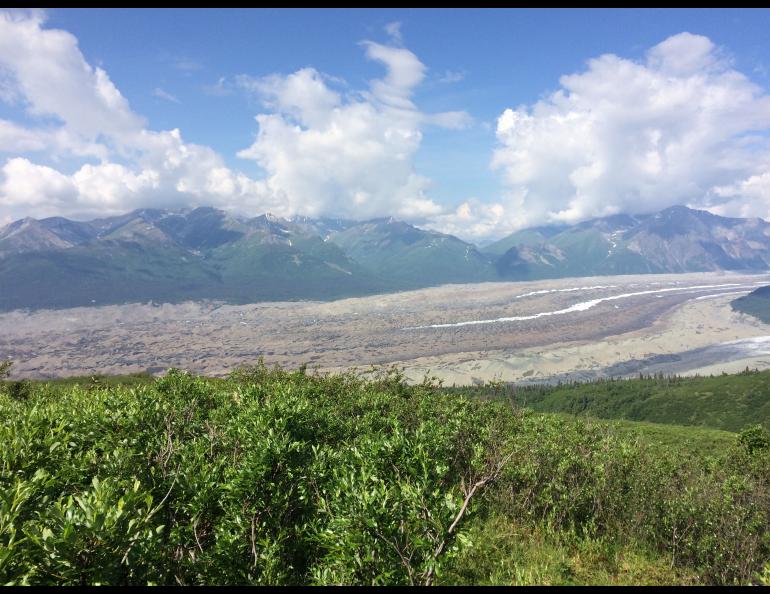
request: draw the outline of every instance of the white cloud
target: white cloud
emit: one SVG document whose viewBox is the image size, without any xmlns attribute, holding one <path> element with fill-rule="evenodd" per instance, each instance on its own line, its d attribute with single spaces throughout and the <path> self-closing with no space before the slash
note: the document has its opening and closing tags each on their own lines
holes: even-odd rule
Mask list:
<svg viewBox="0 0 770 594">
<path fill-rule="evenodd" d="M 205 204 L 253 214 L 269 211 L 279 215 L 341 215 L 359 218 L 390 215 L 421 221 L 444 210 L 425 195 L 431 181 L 415 172 L 411 162 L 422 141 L 422 128 L 432 125 L 461 129 L 471 121 L 465 112 L 423 114 L 412 101 L 413 90 L 424 80 L 426 68 L 410 50 L 368 41 L 362 42 L 366 57 L 385 65 L 385 77 L 371 81 L 366 90 L 350 91 L 338 80 L 307 67 L 291 74 L 258 78 L 239 76 L 234 84 L 260 97 L 267 110 L 256 117 L 259 127 L 254 144 L 238 154 L 258 162 L 266 174 L 264 179 L 252 179 L 227 167 L 221 157 L 209 147 L 184 142 L 180 130 L 150 131 L 102 69 L 90 66 L 78 48 L 77 38 L 64 31 L 45 28 L 44 13 L 0 13 L 0 68 L 6 96 L 22 103 L 37 128 L 26 128 L 13 122 L 0 121 L 0 151 L 14 154 L 0 172 L 0 210 L 3 216 L 45 215 L 88 216 L 112 214 L 143 206 L 167 207 Z M 74 172 L 68 174 L 33 162 L 26 153 L 43 150 L 51 160 L 80 158 Z M 222 78 L 211 90 L 219 94 L 234 87 Z M 177 98 L 157 87 L 152 93 L 171 102 Z M 400 36 L 396 24 L 388 29 L 392 39 Z"/>
<path fill-rule="evenodd" d="M 658 72 L 673 76 L 684 77 L 713 70 L 717 67 L 728 65 L 716 55 L 716 46 L 707 37 L 686 33 L 682 33 L 670 37 L 654 47 L 647 52 L 647 63 L 650 68 Z"/>
<path fill-rule="evenodd" d="M 115 87 L 104 70 L 90 66 L 79 51 L 76 38 L 65 31 L 41 28 L 44 22 L 42 13 L 0 12 L 0 66 L 13 81 L 18 94 L 24 97 L 27 111 L 30 115 L 40 117 L 54 117 L 62 122 L 70 134 L 84 144 L 92 143 L 105 136 L 115 143 L 142 129 L 144 120 L 132 112 L 126 100 Z"/>
<path fill-rule="evenodd" d="M 280 205 L 278 212 L 284 214 L 332 215 L 359 218 L 389 215 L 418 220 L 440 214 L 444 209 L 426 196 L 431 181 L 414 171 L 412 161 L 421 143 L 424 126 L 432 124 L 452 128 L 467 127 L 471 118 L 464 112 L 449 112 L 441 114 L 424 114 L 416 107 L 412 99 L 413 90 L 424 80 L 426 68 L 410 50 L 365 41 L 367 58 L 383 63 L 386 69 L 385 77 L 370 82 L 369 89 L 344 97 L 327 84 L 327 78 L 312 68 L 306 68 L 287 76 L 274 75 L 258 79 L 239 77 L 239 84 L 253 92 L 275 113 L 258 114 L 259 132 L 253 145 L 239 153 L 241 157 L 255 160 L 266 173 L 265 183 L 272 200 Z"/>
<path fill-rule="evenodd" d="M 454 111 L 448 112 L 439 113 L 427 116 L 426 121 L 432 124 L 449 129 L 465 129 L 469 127 L 473 124 L 473 119 L 466 111 Z"/>
<path fill-rule="evenodd" d="M 38 216 L 54 214 L 87 216 L 121 212 L 138 206 L 184 204 L 199 197 L 204 201 L 208 170 L 223 167 L 221 158 L 209 148 L 184 143 L 178 131 L 154 132 L 146 129 L 143 118 L 135 114 L 103 69 L 89 66 L 78 47 L 77 40 L 65 31 L 44 28 L 44 14 L 40 12 L 0 12 L 0 66 L 31 120 L 40 124 L 36 127 L 25 127 L 9 121 L 0 121 L 0 152 L 13 153 L 45 152 L 50 160 L 96 158 L 100 163 L 83 163 L 71 176 L 17 155 L 7 160 L 0 176 L 0 207 L 4 218 L 31 214 Z"/>
<path fill-rule="evenodd" d="M 305 68 L 287 76 L 273 75 L 260 78 L 255 78 L 244 75 L 236 77 L 237 84 L 242 88 L 259 96 L 265 106 L 273 111 L 283 114 L 295 120 L 301 125 L 308 127 L 325 125 L 336 107 L 341 103 L 340 95 L 327 87 L 321 74 L 312 68 Z"/>
<path fill-rule="evenodd" d="M 32 130 L 28 130 L 9 121 L 0 119 L 0 151 L 12 153 L 16 153 L 41 150 L 45 148 L 47 144 L 40 134 Z"/>
<path fill-rule="evenodd" d="M 95 207 L 102 211 L 106 210 L 112 213 L 118 213 L 124 211 L 124 204 L 131 201 L 131 197 L 142 194 L 159 187 L 160 181 L 158 172 L 153 170 L 145 170 L 137 174 L 122 165 L 111 163 L 98 165 L 85 164 L 76 173 L 72 175 L 72 179 L 78 191 L 78 200 L 83 210 Z"/>
<path fill-rule="evenodd" d="M 173 103 L 180 104 L 180 100 L 174 95 L 170 93 L 159 87 L 157 87 L 153 90 L 152 94 L 156 97 L 160 98 Z"/>
<path fill-rule="evenodd" d="M 498 236 L 528 225 L 582 219 L 616 213 L 650 211 L 678 203 L 707 208 L 722 215 L 770 216 L 770 97 L 734 67 L 706 37 L 681 33 L 650 49 L 642 62 L 607 54 L 589 61 L 584 71 L 560 78 L 561 89 L 533 105 L 503 110 L 496 123 L 497 144 L 492 164 L 502 177 L 506 194 L 494 203 L 471 199 L 450 210 L 429 197 L 431 182 L 412 166 L 427 126 L 462 129 L 473 123 L 467 112 L 424 113 L 414 102 L 415 89 L 426 79 L 427 68 L 409 49 L 393 44 L 401 29 L 393 24 L 390 45 L 362 41 L 365 57 L 384 66 L 385 74 L 359 90 L 310 67 L 285 75 L 221 79 L 210 91 L 220 93 L 239 88 L 258 97 L 265 109 L 255 117 L 258 125 L 254 143 L 238 155 L 256 161 L 265 176 L 256 180 L 230 168 L 212 148 L 185 142 L 179 130 L 151 131 L 102 69 L 88 64 L 71 33 L 46 28 L 42 12 L 0 12 L 0 99 L 26 114 L 22 121 L 0 120 L 0 190 L 0 219 L 30 215 L 97 216 L 147 206 L 209 205 L 253 214 L 268 211 L 284 216 L 297 214 L 363 218 L 392 215 L 474 239 Z M 159 88 L 154 93 L 171 101 L 176 98 Z M 33 162 L 43 154 L 47 165 Z M 54 169 L 65 162 L 69 170 Z"/>
<path fill-rule="evenodd" d="M 58 214 L 63 206 L 77 198 L 77 190 L 72 180 L 67 176 L 49 167 L 36 165 L 23 158 L 16 157 L 8 160 L 2 168 L 3 180 L 0 186 L 0 194 L 4 199 L 3 205 L 11 209 L 15 206 L 20 206 L 25 208 L 34 207 L 36 215 L 47 216 Z"/>
<path fill-rule="evenodd" d="M 535 223 L 569 222 L 621 212 L 648 212 L 675 204 L 687 204 L 729 214 L 752 213 L 768 215 L 770 201 L 767 184 L 756 182 L 770 171 L 770 146 L 765 135 L 770 125 L 770 95 L 732 67 L 708 38 L 681 32 L 650 49 L 642 63 L 607 54 L 589 61 L 584 72 L 561 77 L 561 89 L 533 105 L 504 110 L 497 122 L 497 144 L 492 165 L 502 176 L 508 192 L 499 204 L 504 215 L 491 217 L 489 204 L 468 216 L 483 221 L 497 236 Z"/>
<path fill-rule="evenodd" d="M 425 76 L 426 66 L 408 49 L 382 45 L 368 40 L 361 43 L 366 49 L 367 58 L 383 63 L 387 69 L 386 78 L 374 80 L 370 82 L 371 98 L 386 107 L 403 110 L 414 111 L 415 107 L 411 100 L 411 96 L 415 87 L 421 83 Z"/>
<path fill-rule="evenodd" d="M 770 167 L 767 167 L 768 171 L 764 173 L 751 176 L 734 184 L 714 188 L 714 195 L 726 201 L 713 204 L 709 210 L 717 214 L 725 216 L 752 217 L 758 217 L 770 220 Z"/>
<path fill-rule="evenodd" d="M 489 204 L 480 201 L 476 197 L 462 203 L 453 211 L 434 216 L 425 227 L 471 240 L 479 240 L 499 235 L 500 229 L 505 221 L 505 208 L 502 204 L 496 203 Z"/>
</svg>

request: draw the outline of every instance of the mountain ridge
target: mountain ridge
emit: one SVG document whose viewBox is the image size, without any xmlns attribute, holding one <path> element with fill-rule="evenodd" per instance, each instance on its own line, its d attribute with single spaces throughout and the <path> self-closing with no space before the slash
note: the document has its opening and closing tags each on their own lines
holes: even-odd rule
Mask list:
<svg viewBox="0 0 770 594">
<path fill-rule="evenodd" d="M 328 218 L 293 217 L 287 220 L 267 213 L 249 218 L 206 207 L 179 210 L 139 209 L 123 215 L 75 222 L 64 217 L 24 218 L 0 228 L 0 309 L 66 307 L 130 301 L 208 299 L 242 302 L 266 300 L 329 299 L 452 283 L 519 280 L 602 275 L 737 270 L 767 270 L 770 266 L 770 223 L 761 219 L 728 218 L 676 205 L 649 215 L 620 214 L 587 220 L 573 225 L 549 225 L 520 230 L 482 248 L 454 236 L 421 228 L 390 217 L 362 221 Z"/>
</svg>

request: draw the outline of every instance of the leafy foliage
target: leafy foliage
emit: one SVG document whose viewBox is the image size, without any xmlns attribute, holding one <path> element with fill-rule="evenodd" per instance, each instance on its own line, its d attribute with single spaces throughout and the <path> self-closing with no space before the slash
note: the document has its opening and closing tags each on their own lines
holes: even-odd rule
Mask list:
<svg viewBox="0 0 770 594">
<path fill-rule="evenodd" d="M 739 436 L 739 441 L 747 450 L 750 455 L 757 453 L 763 452 L 770 449 L 770 433 L 760 425 L 754 425 L 743 430 Z"/>
<path fill-rule="evenodd" d="M 349 374 L 321 376 L 270 369 L 261 364 L 217 381 L 171 370 L 161 379 L 136 378 L 132 381 L 31 382 L 25 399 L 0 389 L 0 584 L 383 584 L 516 583 L 746 583 L 759 580 L 770 555 L 770 457 L 749 431 L 718 456 L 648 447 L 642 440 L 607 425 L 523 410 L 503 399 L 486 400 L 448 393 L 429 382 L 409 387 L 394 369 L 366 381 Z"/>
<path fill-rule="evenodd" d="M 710 377 L 681 377 L 647 376 L 629 380 L 606 379 L 590 382 L 561 383 L 557 385 L 509 386 L 499 396 L 486 387 L 468 388 L 456 388 L 453 392 L 490 398 L 504 398 L 522 407 L 528 407 L 541 412 L 555 412 L 590 417 L 704 427 L 736 432 L 757 422 L 770 429 L 770 371 L 747 370 L 739 374 Z"/>
</svg>

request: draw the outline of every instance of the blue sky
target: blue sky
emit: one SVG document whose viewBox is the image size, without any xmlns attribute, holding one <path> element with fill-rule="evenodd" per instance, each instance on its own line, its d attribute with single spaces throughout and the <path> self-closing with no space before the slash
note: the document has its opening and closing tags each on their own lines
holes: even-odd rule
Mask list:
<svg viewBox="0 0 770 594">
<path fill-rule="evenodd" d="M 248 214 L 267 209 L 280 213 L 364 217 L 391 213 L 424 225 L 473 238 L 497 236 L 526 225 L 664 206 L 673 200 L 729 215 L 768 216 L 770 152 L 764 142 L 770 121 L 766 95 L 770 80 L 770 10 L 528 10 L 516 9 L 442 10 L 241 10 L 51 9 L 43 13 L 9 12 L 6 39 L 26 48 L 24 55 L 0 57 L 0 120 L 13 130 L 0 135 L 0 222 L 19 216 L 95 216 L 149 204 L 172 206 L 207 203 Z M 103 72 L 121 100 L 90 122 L 74 112 L 80 100 L 74 89 L 82 71 L 83 106 L 104 100 L 98 72 Z M 706 157 L 683 162 L 693 143 L 702 143 Z M 618 95 L 613 89 L 638 85 L 643 95 Z M 69 110 L 35 94 L 45 92 L 73 105 Z M 667 100 L 666 109 L 634 110 L 636 98 L 648 107 Z M 181 155 L 188 169 L 171 173 L 169 163 Z M 35 73 L 55 70 L 62 75 L 36 82 Z M 618 60 L 592 66 L 589 62 L 609 53 Z M 677 56 L 693 56 L 684 69 L 672 66 Z M 717 108 L 701 99 L 724 96 Z M 54 58 L 45 50 L 58 43 L 63 45 Z M 378 96 L 371 81 L 386 80 Z M 677 97 L 686 87 L 693 100 Z M 30 187 L 29 176 L 46 180 Z M 561 77 L 579 77 L 565 87 Z M 305 100 L 324 106 L 324 115 Z M 205 179 L 192 172 L 214 171 Z M 305 98 L 297 108 L 294 92 Z M 694 117 L 705 110 L 712 119 Z M 566 101 L 551 98 L 560 90 Z M 164 135 L 175 128 L 180 138 Z"/>
</svg>

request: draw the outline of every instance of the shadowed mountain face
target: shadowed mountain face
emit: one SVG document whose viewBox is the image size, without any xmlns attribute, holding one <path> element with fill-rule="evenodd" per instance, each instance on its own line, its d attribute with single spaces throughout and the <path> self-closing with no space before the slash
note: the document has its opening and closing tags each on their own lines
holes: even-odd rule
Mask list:
<svg viewBox="0 0 770 594">
<path fill-rule="evenodd" d="M 569 226 L 546 226 L 519 231 L 482 249 L 455 237 L 418 228 L 393 219 L 378 219 L 364 222 L 298 217 L 287 221 L 268 214 L 252 218 L 237 217 L 210 207 L 174 212 L 148 208 L 119 216 L 81 222 L 55 217 L 40 220 L 25 218 L 0 229 L 0 309 L 61 307 L 141 301 L 181 301 L 189 299 L 219 299 L 239 303 L 263 300 L 326 299 L 451 283 L 532 279 L 571 276 L 722 270 L 766 270 L 770 261 L 770 224 L 760 219 L 731 219 L 676 206 L 649 216 L 614 215 Z"/>
</svg>

